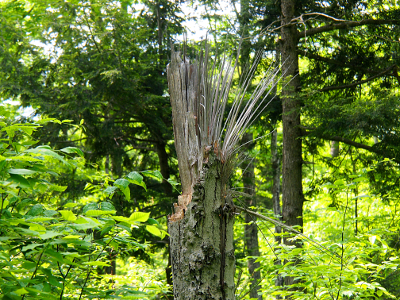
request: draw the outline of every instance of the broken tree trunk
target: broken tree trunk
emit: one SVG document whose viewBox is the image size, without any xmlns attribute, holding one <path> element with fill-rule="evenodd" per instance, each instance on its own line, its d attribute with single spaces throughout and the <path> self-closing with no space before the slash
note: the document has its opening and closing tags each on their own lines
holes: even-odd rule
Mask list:
<svg viewBox="0 0 400 300">
<path fill-rule="evenodd" d="M 279 70 L 273 69 L 262 78 L 248 101 L 244 101 L 247 89 L 256 69 L 256 63 L 250 70 L 246 77 L 241 79 L 241 85 L 233 94 L 232 105 L 229 113 L 225 116 L 225 108 L 232 91 L 230 91 L 237 62 L 223 58 L 218 66 L 210 61 L 207 43 L 204 56 L 201 52 L 197 62 L 191 64 L 187 58 L 181 59 L 179 53 L 172 51 L 171 62 L 167 68 L 168 81 L 172 112 L 175 143 L 182 188 L 182 194 L 174 205 L 175 213 L 169 216 L 170 245 L 174 291 L 174 299 L 234 299 L 234 271 L 233 227 L 235 207 L 230 199 L 227 184 L 233 169 L 237 163 L 238 143 L 254 119 L 262 110 L 263 101 L 277 82 L 275 77 Z M 256 61 L 262 57 L 257 56 Z"/>
<path fill-rule="evenodd" d="M 174 299 L 234 299 L 234 283 L 235 263 L 233 243 L 233 233 L 234 209 L 232 201 L 227 201 L 226 186 L 226 179 L 220 146 L 214 137 L 210 138 L 210 123 L 218 121 L 206 120 L 205 112 L 212 112 L 212 104 L 204 101 L 207 88 L 203 80 L 207 80 L 207 66 L 203 60 L 198 64 L 191 64 L 187 61 L 182 61 L 177 53 L 172 52 L 172 61 L 168 68 L 168 78 L 172 109 L 175 141 L 182 187 L 182 194 L 178 199 L 178 204 L 174 204 L 176 213 L 169 217 L 169 226 L 171 257 L 174 289 Z M 204 127 L 204 122 L 208 123 L 206 131 Z"/>
</svg>

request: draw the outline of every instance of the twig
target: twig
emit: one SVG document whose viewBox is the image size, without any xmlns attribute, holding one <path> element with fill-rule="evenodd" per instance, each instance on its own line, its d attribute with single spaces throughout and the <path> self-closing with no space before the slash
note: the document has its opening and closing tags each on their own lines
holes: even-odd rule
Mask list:
<svg viewBox="0 0 400 300">
<path fill-rule="evenodd" d="M 302 233 L 283 223 L 277 220 L 267 217 L 263 215 L 247 209 L 237 206 L 234 207 L 237 209 L 243 211 L 256 217 L 269 222 L 275 225 L 277 225 L 302 237 L 306 240 L 310 242 L 313 246 L 320 250 L 322 249 L 326 251 L 322 251 L 324 252 L 329 253 L 333 256 L 332 257 L 340 260 L 341 258 L 337 253 L 333 252 L 321 244 L 314 240 L 308 237 Z"/>
</svg>

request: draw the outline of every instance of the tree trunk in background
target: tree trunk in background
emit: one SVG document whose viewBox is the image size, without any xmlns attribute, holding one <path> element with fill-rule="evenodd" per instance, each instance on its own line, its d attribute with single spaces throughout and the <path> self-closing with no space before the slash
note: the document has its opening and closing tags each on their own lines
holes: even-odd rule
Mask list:
<svg viewBox="0 0 400 300">
<path fill-rule="evenodd" d="M 192 200 L 188 205 L 183 218 L 179 220 L 170 220 L 169 228 L 175 300 L 186 299 L 219 299 L 234 299 L 234 283 L 235 263 L 233 243 L 233 231 L 234 215 L 233 206 L 229 205 L 222 193 L 221 176 L 222 165 L 212 150 L 207 162 L 203 167 L 200 181 L 195 185 Z"/>
<path fill-rule="evenodd" d="M 282 98 L 283 112 L 282 116 L 283 130 L 283 153 L 282 188 L 282 217 L 286 225 L 293 226 L 300 226 L 299 231 L 303 226 L 303 206 L 304 198 L 302 188 L 302 147 L 300 123 L 300 113 L 301 103 L 297 93 L 300 87 L 300 82 L 298 72 L 297 38 L 295 25 L 289 25 L 294 16 L 295 6 L 296 0 L 281 0 L 281 56 L 282 60 L 285 64 L 283 67 L 283 80 L 291 80 L 282 93 Z M 284 239 L 285 245 L 295 245 L 297 248 L 302 246 L 301 241 L 290 241 L 288 234 Z M 294 277 L 285 277 L 285 285 L 290 285 L 294 283 Z"/>
<path fill-rule="evenodd" d="M 242 42 L 240 50 L 240 72 L 239 76 L 242 76 L 248 72 L 250 65 L 250 61 L 251 43 L 249 37 L 250 16 L 249 0 L 240 0 L 240 14 L 238 17 L 240 24 L 240 33 L 242 37 Z M 246 213 L 245 218 L 246 225 L 244 230 L 245 242 L 248 256 L 259 256 L 258 231 L 255 218 L 247 214 Z M 255 183 L 254 166 L 253 161 L 249 163 L 245 163 L 243 177 L 244 192 L 251 194 L 254 198 L 247 198 L 246 206 L 256 206 L 255 191 Z M 256 258 L 248 258 L 248 268 L 249 274 L 252 278 L 250 289 L 250 298 L 254 298 L 262 300 L 262 296 L 257 294 L 260 289 L 260 285 L 259 285 L 261 278 L 260 270 L 255 271 L 260 267 L 260 262 L 255 262 Z M 253 140 L 252 134 L 248 133 L 243 136 L 242 143 L 244 144 L 249 142 L 246 147 L 248 150 L 252 148 Z"/>
<path fill-rule="evenodd" d="M 157 143 L 156 145 L 156 149 L 159 161 L 160 169 L 160 171 L 164 179 L 163 179 L 162 183 L 164 190 L 164 191 L 167 196 L 171 196 L 172 194 L 172 188 L 171 184 L 165 179 L 169 179 L 170 175 L 168 160 L 168 155 L 165 148 L 167 144 L 163 143 Z"/>
<path fill-rule="evenodd" d="M 260 256 L 258 238 L 258 229 L 255 220 L 256 219 L 248 214 L 245 214 L 245 242 L 248 256 L 256 257 Z M 242 178 L 243 179 L 244 191 L 245 192 L 253 196 L 252 198 L 246 198 L 246 206 L 256 206 L 255 189 L 255 184 L 254 163 L 251 161 L 243 163 L 243 169 L 244 167 Z M 260 270 L 255 271 L 260 267 L 260 262 L 255 262 L 256 258 L 248 258 L 248 268 L 249 274 L 252 278 L 250 289 L 250 298 L 253 298 L 261 300 L 262 296 L 257 294 L 260 289 L 260 285 L 259 285 L 261 278 Z M 242 143 L 244 144 L 249 143 L 246 145 L 248 149 L 252 148 L 253 137 L 251 133 L 248 133 L 243 136 Z"/>
<path fill-rule="evenodd" d="M 273 179 L 272 196 L 273 207 L 274 215 L 279 217 L 279 221 L 282 221 L 282 214 L 280 202 L 280 160 L 278 155 L 277 146 L 277 138 L 278 134 L 276 129 L 271 134 L 271 159 Z M 275 226 L 275 234 L 276 232 L 275 240 L 278 245 L 281 244 L 282 238 L 281 236 L 282 228 L 276 225 Z M 277 273 L 277 277 L 275 281 L 275 286 L 283 286 L 283 279 L 281 275 Z M 276 259 L 275 264 L 277 265 L 281 265 L 281 260 Z M 278 294 L 275 299 L 283 299 Z"/>
</svg>

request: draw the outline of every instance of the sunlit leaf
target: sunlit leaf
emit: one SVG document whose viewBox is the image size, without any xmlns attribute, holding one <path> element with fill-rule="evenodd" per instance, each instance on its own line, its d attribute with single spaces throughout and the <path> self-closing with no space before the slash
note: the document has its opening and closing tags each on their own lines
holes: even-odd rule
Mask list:
<svg viewBox="0 0 400 300">
<path fill-rule="evenodd" d="M 75 214 L 71 211 L 67 210 L 62 210 L 58 211 L 60 212 L 64 220 L 65 219 L 67 221 L 75 221 L 77 218 Z"/>
<path fill-rule="evenodd" d="M 129 218 L 130 221 L 141 222 L 146 222 L 149 218 L 150 213 L 138 212 L 133 212 Z"/>
<path fill-rule="evenodd" d="M 152 225 L 147 225 L 146 228 L 146 230 L 153 234 L 154 235 L 155 235 L 161 238 L 162 236 L 162 234 L 160 230 L 156 227 Z"/>
</svg>

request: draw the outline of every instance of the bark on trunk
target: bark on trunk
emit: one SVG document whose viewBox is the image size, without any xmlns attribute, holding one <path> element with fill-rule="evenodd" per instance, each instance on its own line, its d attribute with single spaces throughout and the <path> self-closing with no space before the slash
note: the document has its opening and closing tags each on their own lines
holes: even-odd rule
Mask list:
<svg viewBox="0 0 400 300">
<path fill-rule="evenodd" d="M 274 215 L 278 217 L 279 221 L 282 221 L 282 214 L 280 202 L 280 160 L 278 155 L 277 146 L 277 137 L 278 133 L 275 129 L 271 134 L 271 158 L 273 179 L 272 196 L 273 207 Z M 278 245 L 281 244 L 282 239 L 281 236 L 282 229 L 279 225 L 275 225 L 275 240 Z M 283 278 L 278 272 L 275 282 L 275 286 L 283 286 L 284 282 Z M 275 265 L 282 265 L 281 260 L 275 260 Z M 282 299 L 281 295 L 277 295 L 275 299 Z"/>
<path fill-rule="evenodd" d="M 260 256 L 258 238 L 258 229 L 254 217 L 249 215 L 250 214 L 245 214 L 245 221 L 247 225 L 245 225 L 245 240 L 247 251 L 248 256 L 256 257 Z M 244 164 L 243 179 L 244 191 L 249 194 L 253 196 L 252 198 L 246 198 L 246 202 L 247 207 L 252 206 L 256 206 L 255 189 L 255 185 L 254 162 L 247 163 Z M 256 258 L 249 258 L 247 263 L 249 273 L 252 278 L 249 294 L 251 298 L 262 300 L 262 295 L 257 295 L 261 287 L 259 285 L 261 278 L 260 270 L 256 270 L 260 267 L 260 262 L 256 262 Z M 251 145 L 253 139 L 252 134 L 248 133 L 243 136 L 242 143 L 243 144 Z"/>
<path fill-rule="evenodd" d="M 162 183 L 165 193 L 168 197 L 172 195 L 172 186 L 168 183 L 166 179 L 168 179 L 170 176 L 168 160 L 168 155 L 165 149 L 165 143 L 157 143 L 156 146 L 157 154 L 159 159 L 160 171 L 163 177 L 164 178 Z"/>
<path fill-rule="evenodd" d="M 283 68 L 284 80 L 291 79 L 290 83 L 285 87 L 282 94 L 283 110 L 282 116 L 283 128 L 283 159 L 282 182 L 282 216 L 285 224 L 291 226 L 300 226 L 299 231 L 302 231 L 303 223 L 303 206 L 304 198 L 302 188 L 302 148 L 300 122 L 300 113 L 301 103 L 297 94 L 300 84 L 298 73 L 297 36 L 297 31 L 295 25 L 289 25 L 294 16 L 295 6 L 296 0 L 281 0 L 281 17 L 282 21 L 281 34 L 281 53 L 283 62 L 287 62 Z M 284 239 L 285 245 L 294 245 L 301 248 L 301 241 L 297 241 L 289 240 L 287 235 Z M 290 285 L 294 283 L 294 277 L 285 277 L 285 285 Z"/>
<path fill-rule="evenodd" d="M 225 188 L 221 184 L 221 177 L 222 165 L 211 150 L 210 155 L 202 170 L 200 180 L 193 188 L 192 200 L 188 205 L 183 219 L 170 222 L 169 228 L 174 288 L 174 299 L 234 299 L 234 283 L 235 263 L 233 241 L 234 208 L 231 201 L 226 199 Z"/>
</svg>

